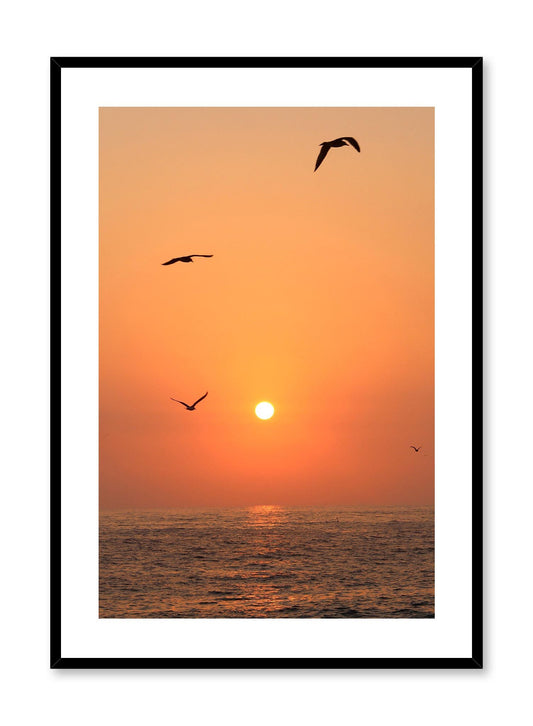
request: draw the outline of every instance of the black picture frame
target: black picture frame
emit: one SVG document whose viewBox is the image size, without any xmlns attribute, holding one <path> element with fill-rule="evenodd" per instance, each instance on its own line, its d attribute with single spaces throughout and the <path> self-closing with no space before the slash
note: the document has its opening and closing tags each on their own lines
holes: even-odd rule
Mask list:
<svg viewBox="0 0 533 726">
<path fill-rule="evenodd" d="M 51 249 L 50 253 L 51 313 L 51 490 L 50 541 L 51 555 L 50 640 L 50 667 L 54 669 L 119 668 L 150 669 L 168 668 L 185 669 L 229 668 L 278 669 L 406 669 L 479 669 L 483 667 L 483 565 L 482 556 L 483 534 L 483 471 L 482 450 L 483 424 L 482 393 L 483 379 L 482 346 L 483 193 L 483 120 L 482 116 L 483 90 L 483 63 L 481 57 L 457 57 L 275 58 L 232 57 L 218 58 L 198 57 L 178 58 L 162 57 L 51 57 L 50 62 L 50 103 L 51 187 L 50 220 Z M 63 657 L 62 652 L 61 611 L 61 266 L 61 136 L 62 69 L 73 68 L 213 68 L 459 68 L 471 69 L 472 88 L 472 353 L 472 568 L 471 657 L 451 658 L 186 658 L 109 658 Z"/>
</svg>

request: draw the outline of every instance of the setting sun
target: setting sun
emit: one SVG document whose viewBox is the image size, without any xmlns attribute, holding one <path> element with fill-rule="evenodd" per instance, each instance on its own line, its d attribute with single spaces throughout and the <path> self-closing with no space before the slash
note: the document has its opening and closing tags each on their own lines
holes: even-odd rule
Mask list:
<svg viewBox="0 0 533 726">
<path fill-rule="evenodd" d="M 258 404 L 255 409 L 256 415 L 261 419 L 265 420 L 271 418 L 274 412 L 274 408 L 271 403 L 263 401 Z"/>
</svg>

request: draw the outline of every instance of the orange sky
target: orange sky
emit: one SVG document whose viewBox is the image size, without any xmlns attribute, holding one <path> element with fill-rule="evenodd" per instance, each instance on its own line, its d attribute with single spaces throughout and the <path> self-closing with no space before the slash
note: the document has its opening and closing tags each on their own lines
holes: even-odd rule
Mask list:
<svg viewBox="0 0 533 726">
<path fill-rule="evenodd" d="M 434 368 L 434 116 L 432 108 L 189 108 L 105 108 L 100 110 L 100 508 L 274 504 L 424 504 L 433 502 Z M 347 135 L 357 138 L 361 154 L 350 147 L 332 149 L 319 169 L 313 173 L 320 142 Z M 214 254 L 213 258 L 161 267 L 170 258 L 193 253 Z M 271 421 L 260 421 L 253 408 L 264 399 L 277 409 Z M 193 413 L 170 400 L 170 396 L 190 402 L 210 391 Z M 408 445 L 423 445 L 418 455 Z"/>
</svg>

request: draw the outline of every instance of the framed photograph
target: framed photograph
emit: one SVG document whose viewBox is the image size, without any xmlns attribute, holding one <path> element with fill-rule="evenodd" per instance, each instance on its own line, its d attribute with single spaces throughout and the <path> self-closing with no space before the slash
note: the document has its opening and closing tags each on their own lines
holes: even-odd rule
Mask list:
<svg viewBox="0 0 533 726">
<path fill-rule="evenodd" d="M 51 58 L 51 289 L 52 324 L 51 578 L 51 668 L 482 668 L 482 58 L 469 58 Z"/>
</svg>

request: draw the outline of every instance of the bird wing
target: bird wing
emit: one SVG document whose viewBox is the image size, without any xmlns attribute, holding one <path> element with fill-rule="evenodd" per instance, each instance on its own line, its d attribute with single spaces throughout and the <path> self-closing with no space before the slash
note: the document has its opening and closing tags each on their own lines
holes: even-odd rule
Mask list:
<svg viewBox="0 0 533 726">
<path fill-rule="evenodd" d="M 163 265 L 169 265 L 177 262 L 181 260 L 183 258 L 179 257 L 178 258 L 174 258 L 164 263 L 161 264 Z"/>
<path fill-rule="evenodd" d="M 410 448 L 412 448 L 416 451 L 417 451 L 416 447 L 412 445 L 410 445 Z"/>
<path fill-rule="evenodd" d="M 170 396 L 171 400 L 172 400 L 181 404 L 186 407 L 188 407 L 188 404 L 187 404 L 183 402 L 178 400 L 171 397 Z"/>
<path fill-rule="evenodd" d="M 208 392 L 205 393 L 205 394 L 192 404 L 193 408 L 195 406 L 208 395 Z"/>
<path fill-rule="evenodd" d="M 189 257 L 200 257 L 209 258 L 214 256 L 212 254 L 208 255 L 198 254 L 192 254 L 194 255 L 189 255 Z"/>
<path fill-rule="evenodd" d="M 360 152 L 360 148 L 358 142 L 352 137 L 342 137 L 343 139 L 349 143 L 359 152 Z"/>
<path fill-rule="evenodd" d="M 323 145 L 317 158 L 315 167 L 314 171 L 316 171 L 324 159 L 328 152 L 330 147 L 327 145 Z"/>
</svg>

